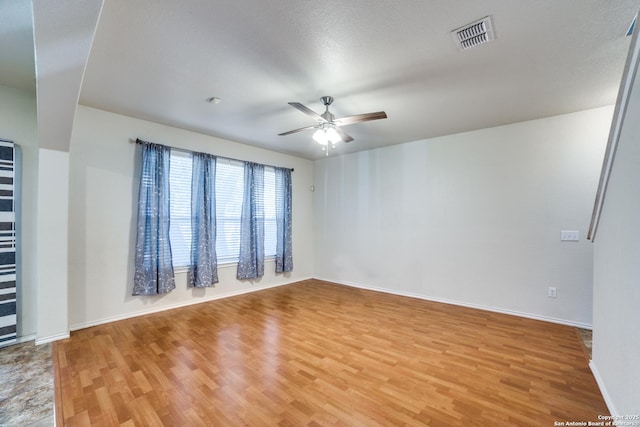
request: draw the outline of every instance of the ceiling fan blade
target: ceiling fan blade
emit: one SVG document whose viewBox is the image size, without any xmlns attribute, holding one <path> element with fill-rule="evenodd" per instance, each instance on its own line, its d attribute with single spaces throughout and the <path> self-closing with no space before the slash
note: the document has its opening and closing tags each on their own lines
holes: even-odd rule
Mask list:
<svg viewBox="0 0 640 427">
<path fill-rule="evenodd" d="M 386 114 L 383 110 L 378 112 L 368 113 L 349 116 L 341 118 L 335 120 L 336 126 L 343 126 L 361 122 L 388 118 Z"/>
<path fill-rule="evenodd" d="M 302 104 L 297 102 L 289 102 L 288 104 L 297 109 L 303 113 L 311 117 L 320 122 L 326 122 L 327 120 L 320 115 L 315 112 Z"/>
<path fill-rule="evenodd" d="M 345 132 L 339 127 L 336 127 L 335 129 L 338 134 L 341 138 L 343 142 L 347 143 L 354 140 L 353 139 L 353 138 Z"/>
<path fill-rule="evenodd" d="M 299 132 L 301 131 L 313 129 L 317 127 L 317 125 L 313 125 L 315 126 L 309 126 L 285 132 L 278 134 L 279 136 L 283 136 Z"/>
</svg>

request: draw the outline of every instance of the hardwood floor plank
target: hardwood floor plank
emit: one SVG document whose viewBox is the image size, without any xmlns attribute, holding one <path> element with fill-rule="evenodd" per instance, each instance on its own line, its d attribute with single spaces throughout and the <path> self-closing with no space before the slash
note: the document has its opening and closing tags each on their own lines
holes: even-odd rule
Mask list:
<svg viewBox="0 0 640 427">
<path fill-rule="evenodd" d="M 588 360 L 575 328 L 500 314 L 351 288 L 314 280 L 299 283 L 126 320 L 73 332 L 70 338 L 54 344 L 57 416 L 59 425 L 152 426 L 238 426 L 329 426 L 421 426 L 484 425 L 552 426 L 557 421 L 594 421 L 608 412 L 588 366 Z"/>
</svg>

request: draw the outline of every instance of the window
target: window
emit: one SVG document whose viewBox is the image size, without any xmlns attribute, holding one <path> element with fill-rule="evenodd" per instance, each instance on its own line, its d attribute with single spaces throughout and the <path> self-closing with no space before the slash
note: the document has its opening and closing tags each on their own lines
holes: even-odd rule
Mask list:
<svg viewBox="0 0 640 427">
<path fill-rule="evenodd" d="M 264 174 L 264 218 L 265 222 L 264 227 L 265 243 L 264 241 L 265 256 L 276 256 L 277 236 L 276 207 L 276 182 L 275 169 L 272 167 L 265 167 Z"/>
<path fill-rule="evenodd" d="M 230 262 L 238 261 L 240 242 L 240 219 L 241 215 L 244 186 L 244 165 L 240 162 L 235 162 L 224 160 L 216 161 L 216 178 L 215 182 L 216 196 L 216 251 L 219 263 Z"/>
<path fill-rule="evenodd" d="M 191 238 L 191 190 L 192 164 L 191 155 L 187 153 L 171 150 L 170 169 L 170 238 L 173 262 L 174 267 L 185 267 L 190 264 Z"/>
<path fill-rule="evenodd" d="M 229 263 L 238 261 L 240 242 L 240 223 L 244 186 L 244 164 L 239 161 L 219 158 L 216 163 L 215 191 L 216 203 L 216 250 L 218 263 Z M 190 261 L 191 241 L 191 154 L 172 150 L 170 172 L 170 235 L 174 267 L 189 267 Z M 276 234 L 277 226 L 276 222 L 275 171 L 273 167 L 265 166 L 264 186 L 265 240 L 264 245 L 266 257 L 275 256 L 277 239 Z"/>
</svg>

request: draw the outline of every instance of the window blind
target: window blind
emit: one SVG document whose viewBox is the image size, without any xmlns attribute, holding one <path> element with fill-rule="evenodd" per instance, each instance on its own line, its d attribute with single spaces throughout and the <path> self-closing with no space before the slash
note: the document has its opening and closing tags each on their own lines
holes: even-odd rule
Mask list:
<svg viewBox="0 0 640 427">
<path fill-rule="evenodd" d="M 239 249 L 240 245 L 240 222 L 244 189 L 244 163 L 222 159 L 217 161 L 215 189 L 216 193 L 216 229 L 217 233 L 216 246 L 216 250 L 219 263 L 229 262 L 233 262 L 238 260 Z"/>
<path fill-rule="evenodd" d="M 265 256 L 276 256 L 277 236 L 276 207 L 276 184 L 275 169 L 272 167 L 265 166 L 264 173 L 264 218 L 265 222 L 264 227 L 264 242 Z"/>
<path fill-rule="evenodd" d="M 216 250 L 218 263 L 230 263 L 238 261 L 240 242 L 240 222 L 244 189 L 244 163 L 240 161 L 218 158 L 216 164 L 215 196 L 216 200 Z M 190 263 L 191 239 L 191 179 L 192 161 L 191 154 L 172 149 L 170 172 L 170 235 L 174 267 L 188 267 Z M 275 256 L 277 240 L 275 167 L 265 166 L 264 181 L 264 222 L 265 238 L 264 242 L 265 256 Z"/>
<path fill-rule="evenodd" d="M 191 190 L 192 168 L 192 159 L 191 154 L 173 150 L 171 151 L 170 172 L 170 238 L 173 262 L 174 267 L 187 267 L 190 263 L 190 255 L 192 238 L 191 221 Z"/>
</svg>

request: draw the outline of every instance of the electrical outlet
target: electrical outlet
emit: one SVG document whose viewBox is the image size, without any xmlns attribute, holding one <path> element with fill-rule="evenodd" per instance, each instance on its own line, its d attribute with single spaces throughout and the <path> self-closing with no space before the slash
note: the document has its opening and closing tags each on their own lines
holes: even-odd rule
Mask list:
<svg viewBox="0 0 640 427">
<path fill-rule="evenodd" d="M 552 298 L 556 298 L 557 296 L 557 292 L 556 287 L 548 287 L 548 297 Z"/>
<path fill-rule="evenodd" d="M 579 231 L 575 230 L 562 230 L 561 233 L 561 241 L 579 241 Z"/>
</svg>

